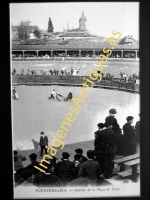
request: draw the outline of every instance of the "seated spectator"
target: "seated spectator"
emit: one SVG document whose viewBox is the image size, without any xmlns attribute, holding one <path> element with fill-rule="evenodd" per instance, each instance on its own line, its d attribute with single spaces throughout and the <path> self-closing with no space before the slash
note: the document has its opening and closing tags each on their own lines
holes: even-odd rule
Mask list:
<svg viewBox="0 0 150 200">
<path fill-rule="evenodd" d="M 58 162 L 55 168 L 55 173 L 60 179 L 61 183 L 65 186 L 68 182 L 72 180 L 73 176 L 73 163 L 67 159 L 71 156 L 66 152 L 63 152 L 62 154 L 63 158 L 62 156 L 62 161 Z"/>
<path fill-rule="evenodd" d="M 31 164 L 30 164 L 24 168 L 20 169 L 16 171 L 18 173 L 16 174 L 21 174 L 23 171 L 28 170 L 33 170 L 34 171 L 34 175 L 38 174 L 39 172 L 40 171 L 33 166 L 36 166 L 34 165 L 39 166 L 39 163 L 35 160 L 37 160 L 37 154 L 33 153 L 32 152 L 29 156 L 30 158 Z"/>
<path fill-rule="evenodd" d="M 18 170 L 19 169 L 23 168 L 23 163 L 21 162 L 26 160 L 26 157 L 22 157 L 21 155 L 18 155 L 18 151 L 14 150 L 14 171 Z"/>
<path fill-rule="evenodd" d="M 83 150 L 80 148 L 79 148 L 74 151 L 77 153 L 82 155 L 82 156 L 81 159 L 83 160 L 80 162 L 84 162 L 88 160 L 85 156 L 83 156 L 82 153 L 83 155 Z"/>
<path fill-rule="evenodd" d="M 35 186 L 40 187 L 59 187 L 61 186 L 61 182 L 59 178 L 55 175 L 53 175 L 53 168 L 52 170 L 53 166 L 51 165 L 47 165 L 48 168 L 47 168 L 45 173 L 41 173 L 38 175 L 36 175 L 33 182 Z"/>
<path fill-rule="evenodd" d="M 93 160 L 94 158 L 94 151 L 90 150 L 88 150 L 87 153 L 88 160 L 85 162 L 83 162 L 80 168 L 78 175 L 78 177 L 87 178 L 92 181 L 94 185 L 97 185 L 100 174 L 100 169 L 99 164 L 98 162 Z"/>
<path fill-rule="evenodd" d="M 81 154 L 75 154 L 74 157 L 74 161 L 73 162 L 74 166 L 73 171 L 73 178 L 77 178 L 78 177 L 78 173 L 82 163 L 83 157 Z"/>
<path fill-rule="evenodd" d="M 23 183 L 19 186 L 33 186 L 33 182 L 34 172 L 33 170 L 27 170 L 23 171 L 20 175 L 20 176 L 23 180 Z"/>
</svg>

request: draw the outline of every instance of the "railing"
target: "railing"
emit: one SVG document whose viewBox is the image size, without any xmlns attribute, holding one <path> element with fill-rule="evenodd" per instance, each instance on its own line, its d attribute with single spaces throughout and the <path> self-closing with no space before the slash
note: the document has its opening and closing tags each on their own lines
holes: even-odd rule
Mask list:
<svg viewBox="0 0 150 200">
<path fill-rule="evenodd" d="M 90 78 L 87 76 L 74 76 L 60 75 L 56 76 L 46 75 L 45 76 L 41 75 L 14 75 L 16 76 L 12 76 L 12 85 L 52 85 L 77 86 L 82 86 L 82 82 L 83 83 L 86 81 L 82 79 L 85 78 Z M 133 80 L 132 82 L 128 82 L 122 81 L 123 80 L 117 78 L 112 80 L 106 80 L 104 77 L 100 82 L 96 81 L 93 83 L 96 83 L 92 86 L 95 88 L 104 88 L 118 90 L 130 92 L 135 93 L 139 93 L 140 91 L 139 84 L 136 84 Z"/>
</svg>

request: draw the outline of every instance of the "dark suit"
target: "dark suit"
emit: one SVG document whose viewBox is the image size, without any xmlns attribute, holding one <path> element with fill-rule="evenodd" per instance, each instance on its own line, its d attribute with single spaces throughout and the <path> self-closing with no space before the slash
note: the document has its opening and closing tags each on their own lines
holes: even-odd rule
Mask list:
<svg viewBox="0 0 150 200">
<path fill-rule="evenodd" d="M 101 170 L 101 172 L 105 174 L 105 177 L 110 178 L 112 174 L 113 170 L 113 163 L 112 161 L 115 156 L 115 154 L 117 150 L 117 139 L 115 135 L 114 131 L 107 129 L 103 129 L 100 134 L 96 137 L 94 143 L 95 149 L 94 149 L 96 157 L 97 157 L 97 162 L 98 160 Z"/>
<path fill-rule="evenodd" d="M 137 142 L 138 143 L 140 143 L 140 121 L 137 121 L 135 127 L 136 134 Z"/>
<path fill-rule="evenodd" d="M 97 185 L 98 179 L 100 175 L 100 170 L 99 163 L 96 161 L 92 160 L 88 160 L 85 162 L 83 162 L 79 170 L 78 177 L 88 178 L 88 179 L 92 180 L 95 185 Z"/>
<path fill-rule="evenodd" d="M 45 149 L 45 154 L 47 154 L 47 148 L 46 150 L 45 146 L 48 146 L 48 137 L 46 136 L 42 137 L 44 136 L 42 136 L 41 135 L 39 144 L 41 147 L 41 158 L 43 154 L 43 149 Z"/>
<path fill-rule="evenodd" d="M 131 124 L 127 123 L 123 126 L 124 137 L 125 147 L 124 155 L 126 156 L 131 155 L 136 153 L 136 135 L 135 130 Z"/>
<path fill-rule="evenodd" d="M 118 155 L 122 155 L 124 150 L 124 139 L 122 134 L 121 133 L 121 129 L 118 123 L 116 118 L 115 117 L 110 115 L 111 116 L 106 117 L 105 122 L 111 122 L 112 126 L 113 126 L 112 129 L 115 133 L 117 138 L 117 150 L 116 154 Z"/>
<path fill-rule="evenodd" d="M 17 172 L 17 174 L 21 174 L 23 172 L 27 170 L 33 170 L 34 171 L 34 175 L 38 174 L 39 172 L 40 171 L 33 166 L 38 166 L 36 167 L 42 168 L 38 165 L 40 164 L 36 161 L 34 161 L 34 162 L 30 164 L 24 168 L 19 169 L 15 172 Z M 43 168 L 43 170 L 44 170 L 44 169 Z"/>
<path fill-rule="evenodd" d="M 73 170 L 74 166 L 72 162 L 66 159 L 64 160 L 63 160 L 57 163 L 56 167 L 55 168 L 55 173 L 60 179 L 63 185 L 65 185 L 70 181 L 72 180 L 73 176 Z"/>
</svg>

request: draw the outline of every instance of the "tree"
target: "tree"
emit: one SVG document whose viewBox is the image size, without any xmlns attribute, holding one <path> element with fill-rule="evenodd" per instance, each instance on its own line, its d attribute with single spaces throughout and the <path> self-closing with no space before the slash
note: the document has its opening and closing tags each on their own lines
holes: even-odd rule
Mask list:
<svg viewBox="0 0 150 200">
<path fill-rule="evenodd" d="M 41 39 L 41 32 L 37 26 L 33 33 L 35 37 L 39 39 L 40 37 Z"/>
<path fill-rule="evenodd" d="M 48 28 L 48 32 L 54 32 L 54 28 L 50 17 L 49 16 Z"/>
<path fill-rule="evenodd" d="M 20 40 L 25 40 L 25 41 L 30 38 L 30 22 L 28 21 L 21 21 L 20 24 L 19 23 L 17 30 L 18 28 L 18 36 Z"/>
</svg>

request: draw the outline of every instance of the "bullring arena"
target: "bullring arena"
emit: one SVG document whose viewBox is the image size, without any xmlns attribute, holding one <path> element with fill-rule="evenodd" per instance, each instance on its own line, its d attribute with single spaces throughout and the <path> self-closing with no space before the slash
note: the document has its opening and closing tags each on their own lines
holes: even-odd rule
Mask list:
<svg viewBox="0 0 150 200">
<path fill-rule="evenodd" d="M 80 87 L 50 84 L 42 85 L 28 84 L 18 84 L 12 82 L 12 87 L 15 86 L 19 96 L 19 101 L 12 100 L 13 140 L 13 148 L 20 150 L 34 150 L 34 145 L 32 139 L 39 142 L 40 132 L 43 130 L 49 139 L 49 145 L 60 125 L 65 120 L 65 116 L 69 109 L 72 102 L 47 100 L 53 89 L 65 97 L 69 92 L 73 92 L 73 97 L 77 97 Z M 137 120 L 140 108 L 139 106 L 140 102 L 139 93 L 135 93 L 124 91 L 115 90 L 103 88 L 93 88 L 91 92 L 87 97 L 86 102 L 82 104 L 82 108 L 80 113 L 70 129 L 64 141 L 66 145 L 82 142 L 94 140 L 94 133 L 97 129 L 97 124 L 100 122 L 104 122 L 106 116 L 108 116 L 108 112 L 111 107 L 115 107 L 118 112 L 116 117 L 121 128 L 126 122 L 126 118 L 129 114 L 134 116 L 134 125 Z M 46 67 L 49 70 L 59 70 L 64 67 L 68 71 L 70 71 L 72 67 L 80 70 L 78 76 L 87 76 L 94 65 L 96 61 L 80 61 L 76 60 L 74 61 L 12 61 L 12 69 L 15 68 L 18 73 L 21 73 L 22 67 L 26 73 L 29 67 L 30 70 L 36 70 L 39 74 L 41 69 L 44 71 Z M 109 61 L 105 66 L 103 71 L 105 74 L 108 72 L 119 78 L 118 74 L 122 71 L 129 74 L 138 73 L 139 71 L 139 62 L 128 61 L 122 62 Z M 58 157 L 62 153 L 58 152 Z M 92 143 L 91 148 L 94 147 Z"/>
</svg>

